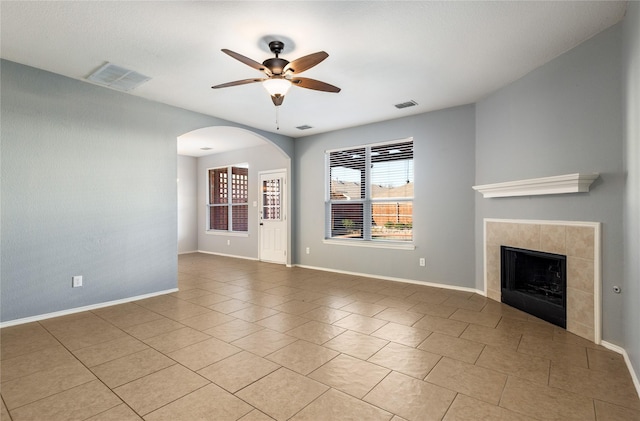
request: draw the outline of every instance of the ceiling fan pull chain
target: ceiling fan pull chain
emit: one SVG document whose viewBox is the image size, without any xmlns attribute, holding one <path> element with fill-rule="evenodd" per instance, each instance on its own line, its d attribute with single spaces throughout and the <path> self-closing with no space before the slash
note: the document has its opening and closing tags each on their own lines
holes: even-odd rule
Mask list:
<svg viewBox="0 0 640 421">
<path fill-rule="evenodd" d="M 279 107 L 276 106 L 275 108 L 276 114 L 276 130 L 279 130 Z"/>
</svg>

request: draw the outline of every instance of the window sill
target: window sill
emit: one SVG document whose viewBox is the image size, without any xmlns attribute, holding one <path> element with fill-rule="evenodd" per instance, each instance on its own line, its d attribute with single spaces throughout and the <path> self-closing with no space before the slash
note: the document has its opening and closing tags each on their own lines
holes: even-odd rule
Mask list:
<svg viewBox="0 0 640 421">
<path fill-rule="evenodd" d="M 249 237 L 249 234 L 246 232 L 236 232 L 226 231 L 210 230 L 206 230 L 205 233 L 209 235 L 227 236 L 236 237 Z"/>
<path fill-rule="evenodd" d="M 346 240 L 328 239 L 324 239 L 323 244 L 337 245 L 346 246 L 361 247 L 376 248 L 388 249 L 403 250 L 415 250 L 415 245 L 412 243 L 388 242 L 382 241 L 356 240 Z"/>
</svg>

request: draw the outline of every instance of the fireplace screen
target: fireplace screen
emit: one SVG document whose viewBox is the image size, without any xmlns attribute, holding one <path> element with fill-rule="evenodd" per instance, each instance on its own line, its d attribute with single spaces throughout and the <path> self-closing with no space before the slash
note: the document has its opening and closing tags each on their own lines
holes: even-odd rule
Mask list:
<svg viewBox="0 0 640 421">
<path fill-rule="evenodd" d="M 566 329 L 566 256 L 510 247 L 501 246 L 501 270 L 502 302 L 510 305 Z"/>
</svg>

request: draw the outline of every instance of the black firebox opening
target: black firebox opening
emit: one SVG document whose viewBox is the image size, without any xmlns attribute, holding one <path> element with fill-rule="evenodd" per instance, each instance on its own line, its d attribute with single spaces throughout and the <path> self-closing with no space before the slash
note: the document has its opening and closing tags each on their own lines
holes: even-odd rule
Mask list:
<svg viewBox="0 0 640 421">
<path fill-rule="evenodd" d="M 501 301 L 535 316 L 566 329 L 566 256 L 555 254 L 504 246 L 501 246 Z"/>
</svg>

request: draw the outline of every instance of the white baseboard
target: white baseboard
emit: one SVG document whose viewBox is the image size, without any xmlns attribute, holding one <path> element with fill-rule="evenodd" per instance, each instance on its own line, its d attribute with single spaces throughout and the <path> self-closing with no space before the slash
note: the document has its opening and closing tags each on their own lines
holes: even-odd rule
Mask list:
<svg viewBox="0 0 640 421">
<path fill-rule="evenodd" d="M 44 314 L 18 319 L 11 320 L 6 322 L 0 322 L 0 328 L 1 328 L 23 324 L 48 319 L 58 317 L 101 308 L 149 298 L 156 296 L 177 292 L 179 288 L 165 290 L 156 292 L 112 301 L 99 303 L 87 306 L 80 307 Z"/>
<path fill-rule="evenodd" d="M 259 259 L 258 258 L 243 256 L 228 254 L 220 253 L 216 252 L 212 252 L 201 250 L 197 250 L 198 254 L 199 253 L 214 255 L 225 257 L 228 257 L 242 259 L 255 261 L 259 261 Z"/>
<path fill-rule="evenodd" d="M 196 253 L 199 251 L 197 250 L 193 250 L 191 251 L 187 251 L 179 252 L 178 255 L 180 255 Z"/>
<path fill-rule="evenodd" d="M 640 398 L 640 382 L 638 376 L 635 371 L 627 353 L 625 349 L 619 346 L 605 341 L 601 341 L 601 345 L 608 349 L 618 353 L 622 355 L 629 371 L 637 393 Z"/>
<path fill-rule="evenodd" d="M 476 293 L 481 295 L 485 295 L 483 291 L 474 288 L 455 286 L 432 282 L 414 280 L 408 279 L 363 273 L 340 270 L 297 264 L 293 266 L 308 269 L 344 274 L 377 279 L 413 284 L 459 291 Z"/>
</svg>

